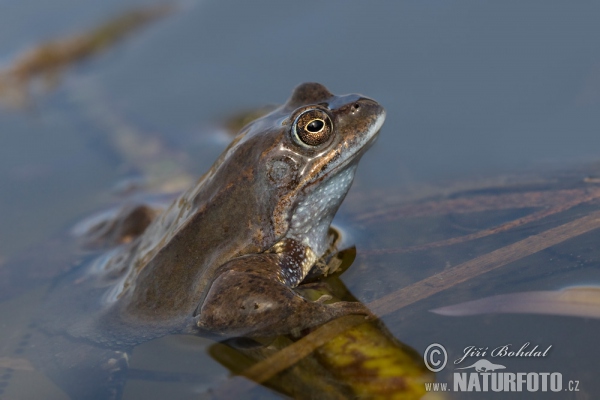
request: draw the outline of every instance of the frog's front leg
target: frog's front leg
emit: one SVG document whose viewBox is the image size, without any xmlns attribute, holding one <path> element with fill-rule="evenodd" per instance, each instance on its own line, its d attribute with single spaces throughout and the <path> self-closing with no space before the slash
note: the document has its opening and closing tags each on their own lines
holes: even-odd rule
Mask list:
<svg viewBox="0 0 600 400">
<path fill-rule="evenodd" d="M 220 267 L 204 301 L 201 305 L 195 318 L 198 327 L 213 333 L 229 336 L 266 336 L 291 333 L 294 329 L 302 329 L 320 325 L 338 317 L 349 314 L 358 314 L 371 315 L 367 308 L 359 302 L 339 302 L 332 304 L 310 301 L 299 295 L 292 287 L 300 282 L 293 277 L 303 278 L 297 269 L 303 267 L 290 262 L 290 255 L 278 253 L 264 253 L 239 257 Z"/>
</svg>

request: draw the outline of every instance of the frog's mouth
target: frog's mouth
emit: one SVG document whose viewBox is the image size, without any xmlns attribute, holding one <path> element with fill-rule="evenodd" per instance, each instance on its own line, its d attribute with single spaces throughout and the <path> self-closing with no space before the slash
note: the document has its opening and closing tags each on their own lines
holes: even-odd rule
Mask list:
<svg viewBox="0 0 600 400">
<path fill-rule="evenodd" d="M 365 152 L 374 144 L 378 137 L 378 134 L 386 118 L 386 112 L 379 104 L 369 99 L 362 99 L 369 102 L 367 103 L 376 110 L 373 111 L 374 116 L 370 125 L 363 130 L 364 133 L 354 132 L 350 133 L 351 138 L 346 139 L 343 150 L 350 153 L 342 157 L 340 162 L 336 165 L 331 166 L 333 167 L 325 174 L 324 179 L 341 171 L 345 167 L 352 163 L 357 163 Z"/>
</svg>

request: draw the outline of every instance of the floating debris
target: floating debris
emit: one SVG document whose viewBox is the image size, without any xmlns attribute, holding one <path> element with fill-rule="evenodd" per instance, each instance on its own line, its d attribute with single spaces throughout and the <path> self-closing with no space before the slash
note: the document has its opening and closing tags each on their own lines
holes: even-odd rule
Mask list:
<svg viewBox="0 0 600 400">
<path fill-rule="evenodd" d="M 513 313 L 540 314 L 583 317 L 592 318 L 600 318 L 600 287 L 592 286 L 585 286 L 581 287 L 572 287 L 557 291 L 535 291 L 514 293 L 498 295 L 431 310 L 434 313 L 447 316 L 465 316 L 495 313 Z"/>
<path fill-rule="evenodd" d="M 51 88 L 56 85 L 63 70 L 72 65 L 83 61 L 112 46 L 136 29 L 152 21 L 169 14 L 175 8 L 170 3 L 157 6 L 135 9 L 113 19 L 88 32 L 74 35 L 42 43 L 20 54 L 5 68 L 0 70 L 0 100 L 13 107 L 22 107 L 27 105 L 29 97 L 28 89 L 30 84 L 36 79 L 40 79 L 44 82 L 47 89 Z"/>
</svg>

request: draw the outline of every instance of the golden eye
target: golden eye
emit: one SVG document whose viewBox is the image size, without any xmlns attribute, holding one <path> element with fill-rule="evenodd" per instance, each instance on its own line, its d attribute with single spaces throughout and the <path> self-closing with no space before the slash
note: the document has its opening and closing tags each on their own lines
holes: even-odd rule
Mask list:
<svg viewBox="0 0 600 400">
<path fill-rule="evenodd" d="M 318 146 L 328 141 L 332 135 L 333 129 L 332 122 L 329 116 L 325 111 L 318 109 L 312 109 L 304 112 L 299 115 L 294 122 L 292 131 L 294 140 L 299 144 L 305 147 L 308 146 Z"/>
</svg>

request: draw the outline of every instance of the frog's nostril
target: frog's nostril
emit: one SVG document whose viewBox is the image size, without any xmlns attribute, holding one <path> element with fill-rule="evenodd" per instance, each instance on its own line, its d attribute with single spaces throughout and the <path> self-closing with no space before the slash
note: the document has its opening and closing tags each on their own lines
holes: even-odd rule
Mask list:
<svg viewBox="0 0 600 400">
<path fill-rule="evenodd" d="M 354 110 L 358 110 L 360 108 L 360 104 L 358 103 L 354 103 L 353 106 Z"/>
</svg>

